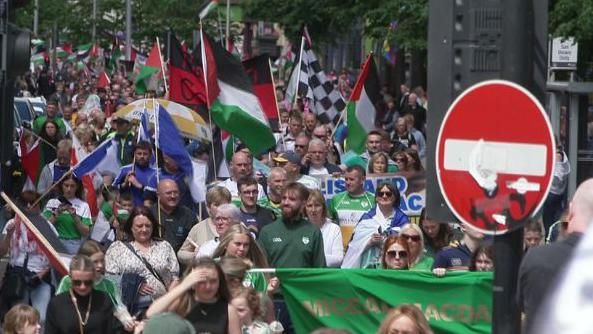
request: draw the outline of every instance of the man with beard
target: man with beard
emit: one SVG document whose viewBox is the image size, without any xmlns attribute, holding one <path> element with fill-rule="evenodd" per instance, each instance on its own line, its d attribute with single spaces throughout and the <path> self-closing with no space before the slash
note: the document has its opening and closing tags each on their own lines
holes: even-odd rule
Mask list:
<svg viewBox="0 0 593 334">
<path fill-rule="evenodd" d="M 133 197 L 135 206 L 141 206 L 144 202 L 144 189 L 150 180 L 156 172 L 155 168 L 150 167 L 151 148 L 150 143 L 141 140 L 134 148 L 133 154 L 134 158 L 134 163 L 122 167 L 119 174 L 115 179 L 113 183 L 113 186 L 120 189 L 120 191 L 130 191 Z"/>
<path fill-rule="evenodd" d="M 314 225 L 303 218 L 303 209 L 308 197 L 309 192 L 305 186 L 296 182 L 288 184 L 282 195 L 282 218 L 277 220 L 273 223 L 263 227 L 258 238 L 260 244 L 264 249 L 267 255 L 271 267 L 276 268 L 301 268 L 322 267 L 326 267 L 322 236 L 320 230 Z"/>
</svg>

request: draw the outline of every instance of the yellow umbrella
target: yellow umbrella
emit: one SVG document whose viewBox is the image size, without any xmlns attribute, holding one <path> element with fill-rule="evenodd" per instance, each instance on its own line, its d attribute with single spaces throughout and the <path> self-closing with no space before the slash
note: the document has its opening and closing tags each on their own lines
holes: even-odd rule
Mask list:
<svg viewBox="0 0 593 334">
<path fill-rule="evenodd" d="M 140 99 L 131 103 L 117 111 L 114 115 L 120 118 L 125 118 L 129 120 L 139 120 L 144 109 L 148 110 L 149 121 L 154 124 L 154 108 L 153 103 L 156 102 L 162 106 L 171 116 L 182 136 L 187 138 L 211 141 L 211 132 L 209 127 L 202 117 L 191 109 L 174 102 L 162 99 Z"/>
</svg>

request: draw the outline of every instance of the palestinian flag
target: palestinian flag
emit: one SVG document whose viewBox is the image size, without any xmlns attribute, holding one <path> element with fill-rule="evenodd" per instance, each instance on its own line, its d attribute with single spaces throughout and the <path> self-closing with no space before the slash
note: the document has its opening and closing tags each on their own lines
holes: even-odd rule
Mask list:
<svg viewBox="0 0 593 334">
<path fill-rule="evenodd" d="M 364 64 L 360 75 L 356 83 L 347 106 L 347 114 L 348 136 L 349 149 L 359 154 L 364 152 L 366 145 L 366 137 L 368 133 L 375 128 L 375 119 L 377 114 L 376 105 L 381 99 L 379 78 L 377 74 L 377 69 L 371 54 Z"/>
<path fill-rule="evenodd" d="M 201 53 L 202 65 L 206 74 L 207 97 L 212 118 L 215 124 L 237 137 L 257 156 L 275 145 L 275 140 L 267 118 L 254 92 L 250 81 L 242 66 L 241 62 L 217 43 L 212 43 L 209 37 L 202 30 L 201 35 Z"/>
<path fill-rule="evenodd" d="M 139 74 L 136 77 L 135 81 L 136 93 L 141 95 L 146 93 L 147 90 L 152 90 L 157 91 L 159 78 L 163 76 L 158 74 L 161 72 L 161 58 L 160 49 L 159 45 L 155 42 L 154 46 L 153 46 L 145 63 L 142 67 Z"/>
<path fill-rule="evenodd" d="M 42 156 L 40 146 L 40 141 L 38 138 L 29 148 L 26 142 L 27 138 L 25 134 L 25 130 L 23 130 L 20 137 L 19 142 L 19 149 L 18 151 L 22 166 L 25 173 L 27 177 L 31 180 L 32 184 L 36 185 L 42 168 L 44 164 L 40 164 Z"/>
<path fill-rule="evenodd" d="M 274 87 L 272 79 L 272 74 L 270 68 L 269 56 L 265 54 L 250 59 L 243 62 L 243 66 L 252 83 L 254 92 L 258 99 L 266 116 L 274 130 L 278 130 L 278 112 Z"/>
<path fill-rule="evenodd" d="M 77 47 L 77 58 L 85 63 L 89 63 L 91 59 L 91 58 L 95 58 L 98 56 L 99 52 L 97 46 L 92 43 L 86 43 L 88 44 L 81 45 Z"/>
<path fill-rule="evenodd" d="M 207 0 L 207 1 L 203 3 L 199 9 L 199 19 L 202 20 L 211 12 L 217 8 L 219 1 L 217 0 Z"/>
</svg>

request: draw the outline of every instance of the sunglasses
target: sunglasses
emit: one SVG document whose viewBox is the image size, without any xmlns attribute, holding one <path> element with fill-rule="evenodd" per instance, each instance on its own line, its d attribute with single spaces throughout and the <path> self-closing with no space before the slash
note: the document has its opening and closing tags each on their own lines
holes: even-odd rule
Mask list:
<svg viewBox="0 0 593 334">
<path fill-rule="evenodd" d="M 392 197 L 393 195 L 394 194 L 390 191 L 380 191 L 379 193 L 378 191 L 377 197 Z"/>
<path fill-rule="evenodd" d="M 400 258 L 407 258 L 408 254 L 408 252 L 404 250 L 399 251 L 393 250 L 389 251 L 386 252 L 387 256 L 393 258 L 399 257 Z"/>
<path fill-rule="evenodd" d="M 93 286 L 94 282 L 93 280 L 72 280 L 73 287 L 74 286 L 83 286 L 81 285 L 89 286 Z"/>
<path fill-rule="evenodd" d="M 409 240 L 416 242 L 420 241 L 420 236 L 418 235 L 410 235 L 402 234 L 401 236 L 406 239 Z"/>
</svg>

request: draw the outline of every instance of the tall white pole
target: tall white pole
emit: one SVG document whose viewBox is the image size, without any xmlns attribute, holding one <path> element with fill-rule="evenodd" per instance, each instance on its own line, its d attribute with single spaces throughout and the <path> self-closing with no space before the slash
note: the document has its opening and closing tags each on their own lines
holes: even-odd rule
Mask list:
<svg viewBox="0 0 593 334">
<path fill-rule="evenodd" d="M 226 45 L 225 43 L 227 51 L 231 52 L 231 50 L 229 50 L 230 44 L 230 0 L 227 0 L 226 3 Z"/>
<path fill-rule="evenodd" d="M 131 4 L 132 0 L 126 0 L 126 39 L 125 56 L 127 61 L 131 60 L 132 42 L 132 6 Z"/>
</svg>

